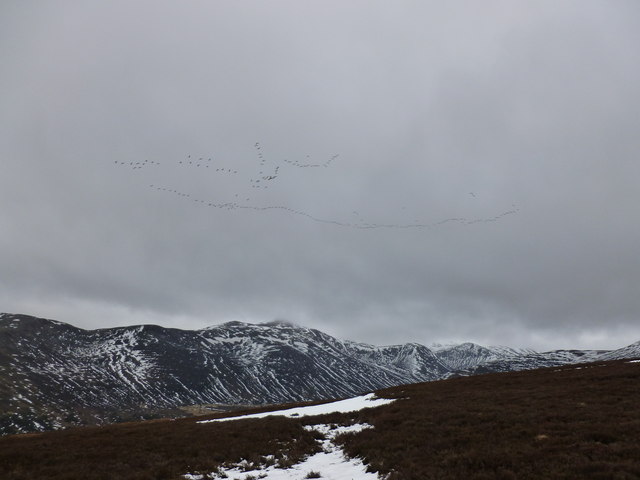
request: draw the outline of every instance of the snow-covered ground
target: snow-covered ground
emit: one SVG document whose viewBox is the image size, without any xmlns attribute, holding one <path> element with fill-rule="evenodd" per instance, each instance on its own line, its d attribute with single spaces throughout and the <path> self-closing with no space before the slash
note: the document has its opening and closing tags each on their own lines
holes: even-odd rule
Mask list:
<svg viewBox="0 0 640 480">
<path fill-rule="evenodd" d="M 269 416 L 277 416 L 296 417 L 311 416 L 332 413 L 342 413 L 356 411 L 366 408 L 378 407 L 393 402 L 394 399 L 376 398 L 374 393 L 352 398 L 323 404 L 304 407 L 298 407 L 287 409 L 246 415 L 201 421 L 197 423 L 205 423 L 255 418 L 263 418 Z"/>
<path fill-rule="evenodd" d="M 322 451 L 308 457 L 301 462 L 286 469 L 278 468 L 274 465 L 261 467 L 249 466 L 246 461 L 229 466 L 209 475 L 215 479 L 243 480 L 248 479 L 283 480 L 300 480 L 306 478 L 321 478 L 327 480 L 378 480 L 378 474 L 366 472 L 366 467 L 360 459 L 348 459 L 340 447 L 334 443 L 335 436 L 344 433 L 355 433 L 373 426 L 366 424 L 358 424 L 347 426 L 332 426 L 324 424 L 305 426 L 305 429 L 322 433 L 326 437 L 321 442 Z M 393 399 L 376 398 L 375 394 L 371 393 L 366 395 L 319 405 L 292 408 L 275 411 L 197 422 L 204 423 L 252 418 L 262 418 L 274 415 L 290 417 L 298 417 L 318 415 L 338 412 L 343 413 L 356 411 L 366 408 L 377 407 L 391 403 Z M 202 480 L 205 475 L 197 474 L 186 474 L 182 477 L 188 480 Z"/>
<path fill-rule="evenodd" d="M 300 480 L 306 478 L 319 478 L 327 480 L 378 480 L 378 474 L 366 472 L 366 467 L 360 459 L 347 459 L 341 449 L 332 442 L 337 434 L 358 432 L 372 426 L 365 424 L 359 424 L 343 427 L 336 427 L 332 429 L 330 425 L 323 424 L 304 427 L 307 429 L 319 431 L 325 435 L 325 440 L 321 441 L 323 451 L 310 456 L 303 461 L 287 469 L 277 468 L 273 466 L 249 470 L 243 462 L 225 469 L 220 469 L 219 472 L 210 475 L 215 479 L 243 480 L 249 478 L 269 480 Z M 185 474 L 184 478 L 190 480 L 202 480 L 205 476 L 197 474 Z"/>
</svg>

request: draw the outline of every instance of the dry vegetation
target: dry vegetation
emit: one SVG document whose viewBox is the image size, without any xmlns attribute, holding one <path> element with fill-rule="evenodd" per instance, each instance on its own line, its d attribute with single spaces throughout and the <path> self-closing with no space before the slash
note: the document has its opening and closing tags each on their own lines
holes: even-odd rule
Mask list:
<svg viewBox="0 0 640 480">
<path fill-rule="evenodd" d="M 371 470 L 389 474 L 389 480 L 406 479 L 638 479 L 640 473 L 640 364 L 619 361 L 586 365 L 581 369 L 566 367 L 526 372 L 487 375 L 405 386 L 381 391 L 379 395 L 403 399 L 384 407 L 348 414 L 333 414 L 315 418 L 287 419 L 281 418 L 202 424 L 191 418 L 172 421 L 155 421 L 98 427 L 77 428 L 59 432 L 0 437 L 0 478 L 8 480 L 178 479 L 182 473 L 212 472 L 221 464 L 246 459 L 254 463 L 276 462 L 287 465 L 316 450 L 318 434 L 302 429 L 303 424 L 368 422 L 376 428 L 337 437 L 350 455 L 364 458 Z M 269 454 L 276 454 L 276 460 L 266 460 Z"/>
<path fill-rule="evenodd" d="M 403 387 L 381 391 L 380 395 L 408 399 L 381 409 L 362 413 L 362 420 L 374 425 L 375 429 L 343 437 L 344 446 L 350 455 L 364 457 L 372 470 L 390 473 L 389 479 L 587 479 L 639 479 L 640 473 L 640 363 L 609 362 L 588 365 L 579 370 L 574 366 L 533 371 L 479 376 Z"/>
<path fill-rule="evenodd" d="M 317 433 L 305 431 L 300 421 L 273 417 L 263 420 L 249 420 L 203 424 L 197 424 L 195 419 L 160 420 L 95 427 L 80 427 L 63 431 L 9 436 L 0 438 L 0 479 L 5 480 L 151 480 L 175 480 L 185 473 L 203 473 L 215 471 L 217 467 L 227 462 L 239 462 L 246 458 L 248 468 L 254 463 L 273 463 L 288 466 L 299 461 L 306 455 L 318 451 Z M 273 460 L 266 459 L 271 454 L 276 454 Z"/>
</svg>

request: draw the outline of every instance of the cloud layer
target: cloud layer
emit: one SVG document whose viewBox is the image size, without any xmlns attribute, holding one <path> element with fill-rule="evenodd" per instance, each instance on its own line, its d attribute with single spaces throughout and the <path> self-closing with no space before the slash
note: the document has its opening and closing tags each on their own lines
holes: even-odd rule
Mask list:
<svg viewBox="0 0 640 480">
<path fill-rule="evenodd" d="M 160 5 L 156 2 L 59 2 L 46 6 L 17 2 L 0 6 L 0 158 L 0 309 L 52 317 L 88 328 L 143 322 L 190 328 L 231 320 L 262 321 L 282 318 L 344 337 L 381 344 L 408 341 L 468 340 L 536 347 L 618 347 L 639 339 L 640 229 L 637 219 L 640 135 L 639 10 L 634 2 L 575 1 L 561 2 L 425 2 L 192 2 Z"/>
</svg>

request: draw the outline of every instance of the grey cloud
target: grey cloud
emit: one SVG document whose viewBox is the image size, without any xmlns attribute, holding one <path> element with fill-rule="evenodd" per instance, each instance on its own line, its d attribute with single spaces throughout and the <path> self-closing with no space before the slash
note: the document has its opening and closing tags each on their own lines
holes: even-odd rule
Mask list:
<svg viewBox="0 0 640 480">
<path fill-rule="evenodd" d="M 538 347 L 619 346 L 638 339 L 639 227 L 636 220 L 638 165 L 638 9 L 634 2 L 492 2 L 451 7 L 435 2 L 242 2 L 194 2 L 190 4 L 60 2 L 35 9 L 26 2 L 2 5 L 0 51 L 3 58 L 0 92 L 0 310 L 53 316 L 86 327 L 146 321 L 191 328 L 228 320 L 265 321 L 280 317 L 354 339 L 378 343 L 456 339 Z M 249 188 L 260 166 L 254 143 L 259 142 L 266 167 L 280 166 L 278 178 L 265 191 Z M 238 172 L 227 176 L 177 163 L 192 154 Z M 348 224 L 428 224 L 432 227 L 358 229 L 313 221 L 313 217 Z M 228 202 L 254 207 L 283 206 L 292 210 L 207 207 Z M 161 164 L 134 170 L 115 162 L 142 162 L 147 159 Z M 338 154 L 329 167 L 297 168 L 292 163 L 321 163 Z M 158 186 L 192 195 L 188 198 L 162 190 Z"/>
</svg>

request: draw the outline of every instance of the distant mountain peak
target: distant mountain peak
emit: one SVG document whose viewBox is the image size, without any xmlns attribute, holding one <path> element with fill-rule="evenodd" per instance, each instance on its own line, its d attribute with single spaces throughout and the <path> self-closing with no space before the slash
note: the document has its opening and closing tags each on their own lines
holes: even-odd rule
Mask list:
<svg viewBox="0 0 640 480">
<path fill-rule="evenodd" d="M 231 328 L 245 328 L 249 329 L 272 328 L 285 328 L 306 330 L 307 328 L 286 320 L 276 319 L 271 321 L 258 323 L 252 323 L 234 320 L 206 327 L 202 330 L 207 330 Z"/>
</svg>

